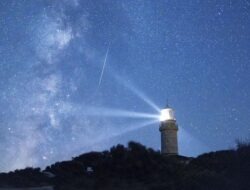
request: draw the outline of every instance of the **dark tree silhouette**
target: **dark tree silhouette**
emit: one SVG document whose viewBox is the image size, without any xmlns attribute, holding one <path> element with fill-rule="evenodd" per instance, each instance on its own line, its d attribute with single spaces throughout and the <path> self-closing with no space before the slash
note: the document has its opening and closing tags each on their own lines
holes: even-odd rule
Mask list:
<svg viewBox="0 0 250 190">
<path fill-rule="evenodd" d="M 97 189 L 112 190 L 123 190 L 127 189 L 134 190 L 159 190 L 163 189 L 182 190 L 236 190 L 248 190 L 250 186 L 250 144 L 246 142 L 238 142 L 236 150 L 226 150 L 208 153 L 201 155 L 196 158 L 189 158 L 181 156 L 163 156 L 159 152 L 135 142 L 129 142 L 127 147 L 120 145 L 114 146 L 108 151 L 86 153 L 74 158 L 70 161 L 59 162 L 47 167 L 43 172 L 38 168 L 28 168 L 21 170 L 16 170 L 12 172 L 0 174 L 0 187 L 31 187 L 52 185 L 59 190 Z"/>
</svg>

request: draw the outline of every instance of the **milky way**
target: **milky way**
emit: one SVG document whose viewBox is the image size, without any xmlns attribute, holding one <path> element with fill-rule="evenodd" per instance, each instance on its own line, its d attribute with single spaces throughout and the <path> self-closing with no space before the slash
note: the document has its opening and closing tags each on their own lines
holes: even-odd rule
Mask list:
<svg viewBox="0 0 250 190">
<path fill-rule="evenodd" d="M 250 85 L 250 41 L 249 37 L 250 27 L 250 1 L 184 1 L 130 1 L 56 0 L 52 1 L 46 0 L 31 1 L 21 0 L 1 0 L 0 5 L 0 151 L 0 171 L 7 171 L 29 166 L 42 167 L 60 160 L 65 160 L 90 150 L 103 150 L 119 143 L 125 144 L 132 139 L 158 150 L 160 145 L 159 123 L 156 115 L 166 104 L 166 99 L 176 112 L 176 118 L 179 125 L 179 139 L 180 153 L 189 156 L 195 156 L 203 152 L 234 147 L 236 139 L 244 139 L 249 137 L 250 127 Z M 107 47 L 111 44 L 104 75 L 102 75 L 103 62 L 107 57 Z"/>
</svg>

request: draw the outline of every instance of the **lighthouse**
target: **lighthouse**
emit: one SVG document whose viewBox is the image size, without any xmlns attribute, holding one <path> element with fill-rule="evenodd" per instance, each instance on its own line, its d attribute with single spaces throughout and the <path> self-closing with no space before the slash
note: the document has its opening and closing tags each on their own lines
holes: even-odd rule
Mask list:
<svg viewBox="0 0 250 190">
<path fill-rule="evenodd" d="M 165 107 L 165 108 L 161 110 L 160 119 L 160 126 L 159 130 L 161 134 L 161 153 L 164 155 L 178 155 L 178 142 L 177 137 L 178 127 L 174 114 L 174 110 L 168 106 Z"/>
</svg>

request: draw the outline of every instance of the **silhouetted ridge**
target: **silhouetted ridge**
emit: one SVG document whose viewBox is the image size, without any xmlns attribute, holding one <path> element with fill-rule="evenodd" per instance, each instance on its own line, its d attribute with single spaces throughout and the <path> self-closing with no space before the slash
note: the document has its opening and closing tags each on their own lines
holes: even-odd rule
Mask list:
<svg viewBox="0 0 250 190">
<path fill-rule="evenodd" d="M 121 145 L 114 146 L 109 151 L 97 152 L 92 152 L 86 153 L 74 158 L 70 161 L 59 162 L 47 167 L 43 172 L 39 169 L 27 168 L 23 170 L 18 170 L 4 174 L 0 174 L 0 186 L 5 187 L 9 186 L 14 187 L 53 186 L 57 189 L 63 190 L 98 189 L 109 189 L 154 190 L 162 189 L 183 190 L 224 190 L 222 189 L 231 190 L 247 190 L 250 186 L 250 145 L 247 143 L 238 144 L 237 150 L 225 150 L 203 154 L 195 158 L 191 158 L 180 156 L 162 156 L 159 152 L 135 142 L 129 142 L 128 147 Z"/>
</svg>

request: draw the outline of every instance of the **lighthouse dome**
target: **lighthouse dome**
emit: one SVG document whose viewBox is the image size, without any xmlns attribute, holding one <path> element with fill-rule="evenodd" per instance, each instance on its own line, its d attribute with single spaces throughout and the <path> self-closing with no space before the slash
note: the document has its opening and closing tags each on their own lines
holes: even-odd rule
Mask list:
<svg viewBox="0 0 250 190">
<path fill-rule="evenodd" d="M 160 116 L 159 120 L 160 118 L 160 121 L 165 122 L 163 121 L 176 120 L 174 114 L 174 110 L 168 106 L 167 107 L 161 110 Z"/>
</svg>

